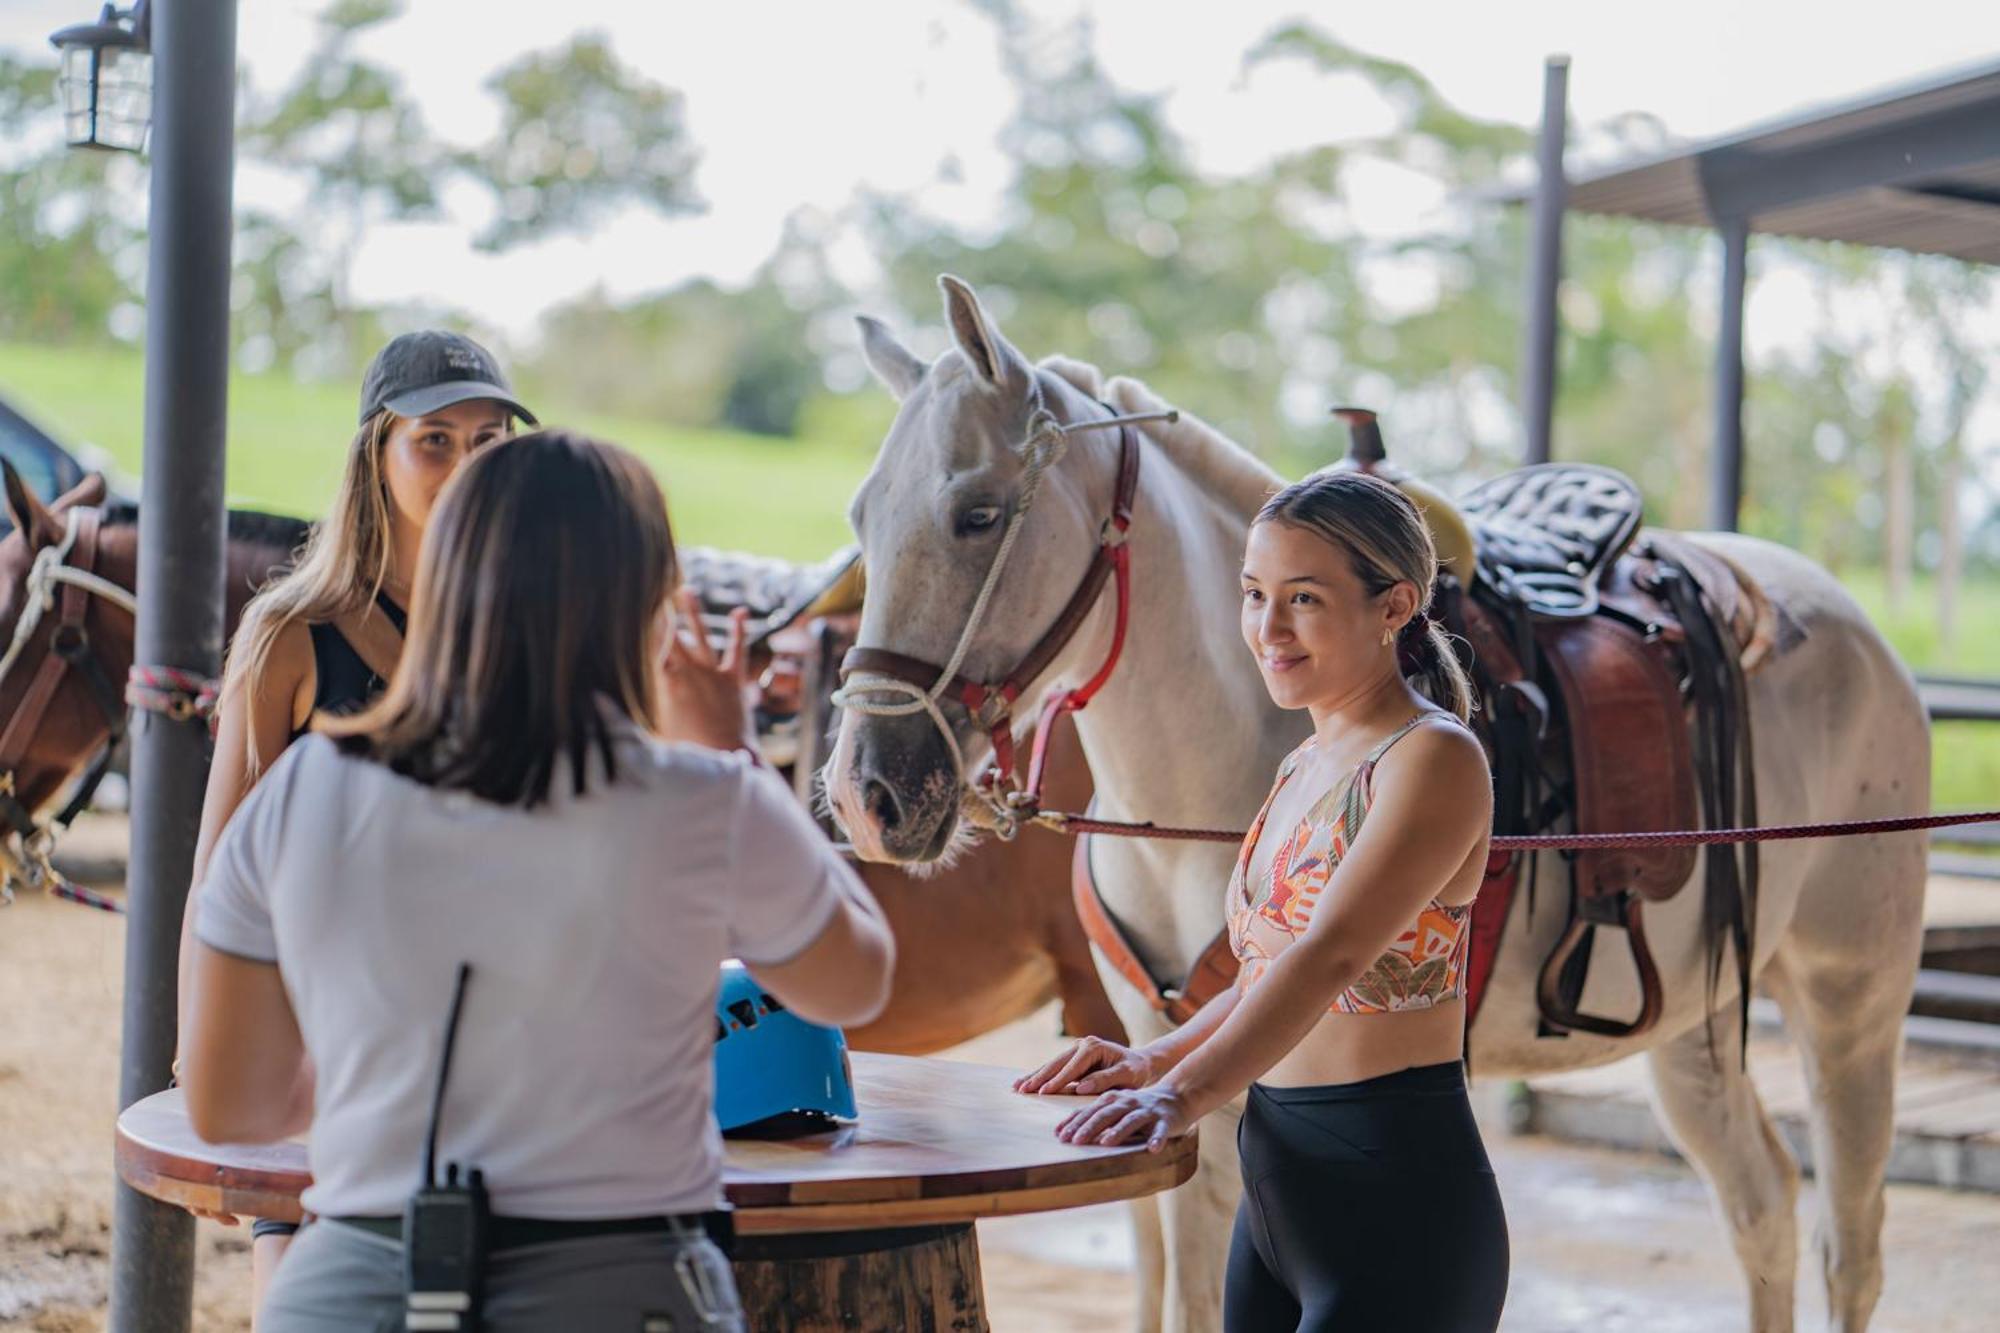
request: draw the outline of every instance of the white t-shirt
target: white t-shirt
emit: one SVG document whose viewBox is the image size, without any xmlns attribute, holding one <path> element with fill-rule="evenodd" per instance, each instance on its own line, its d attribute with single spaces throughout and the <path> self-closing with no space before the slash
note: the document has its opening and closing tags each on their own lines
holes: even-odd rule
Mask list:
<svg viewBox="0 0 2000 1333">
<path fill-rule="evenodd" d="M 549 802 L 530 811 L 424 786 L 313 735 L 293 743 L 246 798 L 219 839 L 198 898 L 196 935 L 211 948 L 278 965 L 317 1075 L 306 1209 L 323 1216 L 400 1214 L 419 1179 L 424 1132 L 458 963 L 472 965 L 441 1116 L 438 1169 L 451 1160 L 482 1169 L 497 1214 L 544 1218 L 606 1218 L 711 1209 L 720 1197 L 721 1144 L 712 1113 L 714 1007 L 720 961 L 784 962 L 812 942 L 860 882 L 779 780 L 742 757 L 657 741 L 632 730 L 618 740 L 619 780 L 608 784 L 594 761 L 589 792 L 575 798 L 560 763 Z"/>
</svg>

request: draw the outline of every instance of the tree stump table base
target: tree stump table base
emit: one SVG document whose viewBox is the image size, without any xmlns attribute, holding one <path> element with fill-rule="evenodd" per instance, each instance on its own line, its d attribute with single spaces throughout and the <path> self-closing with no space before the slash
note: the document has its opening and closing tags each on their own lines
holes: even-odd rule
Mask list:
<svg viewBox="0 0 2000 1333">
<path fill-rule="evenodd" d="M 976 1238 L 972 1225 L 958 1224 L 876 1231 L 745 1236 L 738 1240 L 733 1269 L 753 1333 L 988 1333 Z"/>
</svg>

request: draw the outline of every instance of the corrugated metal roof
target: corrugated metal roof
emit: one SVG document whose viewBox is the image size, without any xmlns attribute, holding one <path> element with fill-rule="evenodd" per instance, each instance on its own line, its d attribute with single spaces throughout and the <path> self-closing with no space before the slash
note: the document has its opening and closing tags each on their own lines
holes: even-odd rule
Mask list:
<svg viewBox="0 0 2000 1333">
<path fill-rule="evenodd" d="M 1987 263 L 2000 263 L 2000 59 L 1846 102 L 1815 109 L 1643 162 L 1586 173 L 1568 186 L 1569 209 L 1688 225 L 1713 225 L 1718 213 L 1747 212 L 1752 231 L 1941 254 Z M 1533 198 L 1533 185 L 1487 196 L 1518 203 Z"/>
</svg>

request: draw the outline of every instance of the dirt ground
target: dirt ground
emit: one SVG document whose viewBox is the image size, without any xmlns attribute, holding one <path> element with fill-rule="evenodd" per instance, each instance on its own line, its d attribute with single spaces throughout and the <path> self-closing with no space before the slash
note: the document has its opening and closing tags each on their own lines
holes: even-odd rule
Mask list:
<svg viewBox="0 0 2000 1333">
<path fill-rule="evenodd" d="M 111 1127 L 116 1094 L 124 920 L 47 899 L 25 897 L 0 912 L 0 1218 L 0 1332 L 84 1333 L 104 1326 L 112 1198 Z M 1733 1263 L 1699 1183 L 1676 1161 L 1509 1137 L 1490 1119 L 1489 1140 L 1510 1214 L 1515 1269 L 1505 1328 L 1513 1333 L 1555 1333 L 1575 1329 L 1677 1333 L 1742 1327 L 1743 1307 Z M 1133 1312 L 1130 1247 L 1121 1208 L 1110 1207 L 982 1224 L 982 1261 L 995 1333 L 1109 1333 L 1128 1326 Z M 1994 1237 L 2000 1234 L 2000 1198 L 1897 1186 L 1890 1191 L 1887 1285 L 1874 1329 L 1937 1333 L 1990 1328 Z M 198 1226 L 195 1329 L 225 1333 L 248 1329 L 247 1233 L 204 1222 Z M 1041 1015 L 964 1047 L 959 1054 L 992 1063 L 1023 1065 L 1054 1045 L 1054 1017 Z M 1818 1277 L 1801 1271 L 1801 1325 L 1818 1326 Z M 1810 1255 L 1811 1203 L 1802 1200 L 1801 1252 Z"/>
</svg>

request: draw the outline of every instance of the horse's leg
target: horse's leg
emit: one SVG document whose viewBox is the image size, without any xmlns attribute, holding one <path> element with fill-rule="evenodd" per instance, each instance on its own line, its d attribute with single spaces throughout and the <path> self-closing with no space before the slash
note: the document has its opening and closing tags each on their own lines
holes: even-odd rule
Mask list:
<svg viewBox="0 0 2000 1333">
<path fill-rule="evenodd" d="M 1061 1004 L 1062 1035 L 1073 1039 L 1092 1035 L 1122 1044 L 1127 1042 L 1127 1030 L 1107 995 L 1073 911 L 1066 922 L 1052 923 L 1047 942 L 1056 971 L 1056 988 Z"/>
<path fill-rule="evenodd" d="M 1734 1007 L 1726 1004 L 1714 1019 L 1714 1049 L 1700 1024 L 1648 1051 L 1656 1103 L 1669 1134 L 1705 1180 L 1729 1231 L 1749 1288 L 1752 1333 L 1792 1333 L 1797 1257 L 1795 1209 L 1800 1170 L 1779 1136 L 1741 1063 L 1741 1040 Z"/>
<path fill-rule="evenodd" d="M 1223 1287 L 1231 1230 L 1241 1192 L 1241 1168 L 1236 1146 L 1236 1128 L 1242 1105 L 1237 1101 L 1212 1114 L 1201 1122 L 1197 1170 L 1187 1183 L 1159 1198 L 1166 1267 L 1161 1324 L 1166 1333 L 1220 1333 Z"/>
<path fill-rule="evenodd" d="M 1920 838 L 1872 839 L 1842 847 L 1839 873 L 1846 882 L 1878 886 L 1873 912 L 1815 912 L 1808 897 L 1764 976 L 1798 1045 L 1810 1095 L 1810 1122 L 1819 1208 L 1815 1234 L 1827 1299 L 1827 1328 L 1838 1333 L 1860 1333 L 1867 1325 L 1881 1290 L 1885 1170 L 1894 1139 L 1894 1090 L 1903 1028 L 1922 947 L 1921 890 L 1893 891 L 1923 883 L 1925 849 Z"/>
<path fill-rule="evenodd" d="M 1241 1110 L 1240 1102 L 1229 1105 L 1200 1122 L 1197 1171 L 1186 1183 L 1164 1194 L 1137 1201 L 1131 1210 L 1137 1246 L 1138 1333 L 1218 1333 L 1221 1327 L 1222 1287 L 1232 1225 L 1242 1185 L 1234 1134 Z M 1163 1018 L 1100 959 L 1100 970 L 1112 1005 L 1135 1046 L 1157 1038 L 1168 1030 Z"/>
<path fill-rule="evenodd" d="M 1881 1291 L 1880 1235 L 1884 1211 L 1884 1173 L 1893 1138 L 1894 1079 L 1899 1057 L 1903 1003 L 1892 1007 L 1893 1022 L 1871 1021 L 1882 1006 L 1869 992 L 1882 980 L 1874 969 L 1855 969 L 1841 979 L 1819 972 L 1809 983 L 1793 976 L 1782 953 L 1766 971 L 1764 980 L 1796 1038 L 1810 1094 L 1810 1126 L 1819 1206 L 1813 1235 L 1826 1291 L 1829 1330 L 1852 1333 L 1864 1330 Z"/>
<path fill-rule="evenodd" d="M 1134 1276 L 1137 1286 L 1138 1305 L 1135 1326 L 1136 1333 L 1162 1333 L 1163 1298 L 1167 1269 L 1159 1195 L 1133 1200 L 1129 1206 L 1135 1245 L 1136 1262 Z"/>
</svg>

